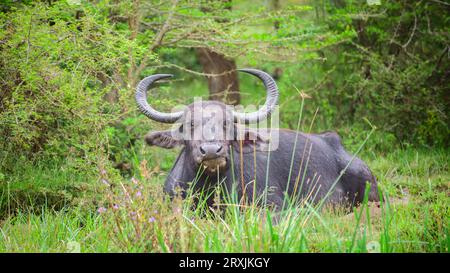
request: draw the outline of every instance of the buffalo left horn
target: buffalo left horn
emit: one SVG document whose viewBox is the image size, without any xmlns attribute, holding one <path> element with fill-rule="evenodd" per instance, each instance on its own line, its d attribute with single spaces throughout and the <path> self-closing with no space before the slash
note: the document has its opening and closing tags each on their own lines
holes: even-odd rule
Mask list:
<svg viewBox="0 0 450 273">
<path fill-rule="evenodd" d="M 255 69 L 238 69 L 238 70 L 255 76 L 262 80 L 264 85 L 266 89 L 266 99 L 265 103 L 263 107 L 257 111 L 249 113 L 233 112 L 235 122 L 238 122 L 246 124 L 252 123 L 256 123 L 265 119 L 273 112 L 278 102 L 279 92 L 275 81 L 270 75 L 265 72 Z"/>
</svg>

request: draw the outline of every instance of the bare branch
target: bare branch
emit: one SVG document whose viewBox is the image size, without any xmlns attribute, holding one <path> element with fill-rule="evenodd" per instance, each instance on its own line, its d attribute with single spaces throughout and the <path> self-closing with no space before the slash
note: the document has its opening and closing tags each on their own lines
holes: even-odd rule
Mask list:
<svg viewBox="0 0 450 273">
<path fill-rule="evenodd" d="M 158 33 L 154 40 L 149 49 L 149 52 L 153 52 L 156 48 L 160 46 L 165 35 L 168 32 L 170 25 L 172 19 L 178 2 L 178 0 L 173 0 L 171 9 L 169 14 L 165 22 Z M 149 56 L 149 54 L 148 54 L 146 55 L 145 55 L 140 64 L 136 70 L 134 74 L 135 77 L 138 77 L 142 70 L 146 67 Z"/>
<path fill-rule="evenodd" d="M 406 48 L 408 46 L 412 39 L 415 33 L 417 26 L 417 17 L 415 13 L 414 14 L 414 26 L 411 34 L 407 42 L 403 45 L 401 46 L 404 48 Z"/>
</svg>

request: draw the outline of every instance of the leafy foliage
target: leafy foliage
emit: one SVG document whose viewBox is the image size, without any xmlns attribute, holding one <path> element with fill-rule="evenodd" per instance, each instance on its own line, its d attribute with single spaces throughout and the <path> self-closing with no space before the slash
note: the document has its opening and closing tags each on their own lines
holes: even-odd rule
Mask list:
<svg viewBox="0 0 450 273">
<path fill-rule="evenodd" d="M 414 143 L 434 145 L 448 145 L 450 128 L 448 124 L 449 102 L 449 86 L 446 82 L 450 69 L 448 60 L 449 52 L 449 15 L 441 12 L 445 4 L 425 1 L 388 1 L 378 6 L 369 6 L 362 2 L 349 2 L 345 4 L 327 6 L 331 16 L 325 20 L 331 29 L 338 30 L 353 28 L 358 35 L 351 42 L 342 44 L 325 54 L 331 61 L 324 64 L 335 69 L 330 77 L 332 89 L 336 94 L 328 98 L 336 108 L 337 120 L 354 122 L 363 117 L 367 118 L 383 131 L 394 133 L 399 140 Z"/>
<path fill-rule="evenodd" d="M 104 141 L 103 128 L 117 113 L 116 107 L 107 104 L 103 97 L 114 85 L 103 80 L 111 76 L 114 68 L 121 65 L 121 53 L 127 45 L 127 40 L 116 35 L 95 9 L 86 9 L 86 16 L 78 18 L 73 16 L 76 12 L 73 6 L 59 2 L 49 7 L 40 3 L 1 15 L 3 29 L 1 33 L 2 47 L 0 60 L 2 83 L 0 134 L 4 140 L 0 144 L 5 157 L 24 155 L 32 158 L 43 152 L 49 156 L 82 158 L 92 156 Z"/>
</svg>

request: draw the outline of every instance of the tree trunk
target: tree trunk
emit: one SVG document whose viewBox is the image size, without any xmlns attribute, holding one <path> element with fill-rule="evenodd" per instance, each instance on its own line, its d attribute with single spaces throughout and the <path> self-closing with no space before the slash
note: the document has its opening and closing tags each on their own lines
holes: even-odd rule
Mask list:
<svg viewBox="0 0 450 273">
<path fill-rule="evenodd" d="M 208 74 L 220 74 L 220 76 L 207 76 L 209 92 L 209 99 L 214 100 L 221 101 L 227 104 L 238 105 L 240 101 L 239 84 L 235 61 L 228 59 L 222 54 L 215 52 L 208 48 L 196 48 L 198 59 L 203 69 L 203 73 Z M 210 8 L 207 4 L 207 0 L 205 5 L 200 9 L 204 12 L 209 12 Z M 232 0 L 218 0 L 229 4 Z M 230 10 L 231 10 L 231 4 L 224 8 Z M 224 20 L 217 20 L 223 22 L 229 21 L 226 19 Z"/>
<path fill-rule="evenodd" d="M 275 68 L 272 73 L 271 72 L 273 78 L 277 81 L 278 81 L 283 73 L 283 69 L 280 67 L 275 67 Z M 277 11 L 281 8 L 280 0 L 271 0 L 272 10 Z M 280 22 L 279 20 L 275 20 L 273 25 L 276 32 L 278 32 L 280 28 Z"/>
<path fill-rule="evenodd" d="M 236 65 L 234 60 L 230 60 L 221 54 L 214 52 L 207 48 L 198 48 L 197 51 L 198 59 L 203 68 L 203 73 L 208 74 L 219 74 L 219 76 L 207 76 L 209 92 L 209 99 L 221 101 L 228 104 L 237 105 L 240 103 L 240 98 L 238 77 L 236 69 Z"/>
</svg>

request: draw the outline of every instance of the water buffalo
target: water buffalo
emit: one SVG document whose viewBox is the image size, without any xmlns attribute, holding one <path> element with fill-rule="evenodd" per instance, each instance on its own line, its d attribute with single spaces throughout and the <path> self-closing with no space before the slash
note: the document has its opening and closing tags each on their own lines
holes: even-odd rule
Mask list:
<svg viewBox="0 0 450 273">
<path fill-rule="evenodd" d="M 194 191 L 208 191 L 219 184 L 229 193 L 234 191 L 240 200 L 254 200 L 265 195 L 264 202 L 280 209 L 287 197 L 291 201 L 307 201 L 314 203 L 321 201 L 326 204 L 351 206 L 359 203 L 363 200 L 366 186 L 370 183 L 369 201 L 378 201 L 377 182 L 367 165 L 357 157 L 352 157 L 344 148 L 338 135 L 332 131 L 319 134 L 310 134 L 284 129 L 273 129 L 269 136 L 247 126 L 267 119 L 277 106 L 279 92 L 275 81 L 265 72 L 254 69 L 240 69 L 240 71 L 256 76 L 263 82 L 267 93 L 265 104 L 258 110 L 248 113 L 235 111 L 229 106 L 217 101 L 196 101 L 181 111 L 169 113 L 158 112 L 147 103 L 147 91 L 153 82 L 173 76 L 168 74 L 157 74 L 145 78 L 137 86 L 136 100 L 139 108 L 149 119 L 164 123 L 174 123 L 178 125 L 169 130 L 149 133 L 145 137 L 146 143 L 168 149 L 181 145 L 182 149 L 166 180 L 164 188 L 165 192 L 172 196 L 180 189 L 183 195 L 191 183 Z M 273 134 L 278 138 L 277 147 L 272 149 Z M 213 202 L 211 197 L 208 202 Z"/>
</svg>

